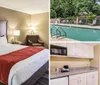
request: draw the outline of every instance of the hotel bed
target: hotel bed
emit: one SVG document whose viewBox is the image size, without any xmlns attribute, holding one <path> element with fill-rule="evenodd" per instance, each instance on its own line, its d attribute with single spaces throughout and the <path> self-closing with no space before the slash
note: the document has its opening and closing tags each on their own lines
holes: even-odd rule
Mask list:
<svg viewBox="0 0 100 85">
<path fill-rule="evenodd" d="M 21 56 L 22 55 L 21 52 L 22 52 L 24 56 L 24 53 L 30 53 L 35 52 L 33 51 L 31 52 L 32 51 L 28 52 L 28 48 L 29 49 L 32 49 L 36 51 L 36 49 L 37 49 L 39 48 L 30 47 L 21 45 L 13 44 L 8 44 L 7 41 L 7 26 L 0 24 L 1 25 L 0 28 L 0 66 L 1 64 L 0 68 L 2 67 L 3 69 L 5 68 L 5 74 L 4 71 L 2 76 L 2 70 L 0 69 L 0 79 L 3 75 L 3 77 L 5 77 L 4 75 L 6 75 L 6 69 L 5 67 L 9 66 L 8 64 L 13 64 L 12 66 L 9 72 L 8 79 L 6 85 L 32 85 L 45 73 L 48 69 L 49 52 L 49 50 L 47 49 L 43 49 L 39 51 L 38 51 L 35 53 L 31 54 L 31 56 L 27 57 L 26 56 L 24 60 L 24 58 L 18 62 L 16 62 L 16 64 L 15 62 L 11 61 L 11 59 L 9 58 L 13 57 L 11 58 L 17 61 L 18 58 L 16 57 L 18 56 L 11 56 L 14 55 L 16 54 Z M 23 49 L 27 49 L 26 51 Z M 12 57 L 8 56 L 8 55 L 12 55 L 10 56 Z M 2 82 L 2 78 L 0 81 Z M 6 63 L 6 64 L 4 63 L 5 61 Z M 15 63 L 14 65 L 13 63 Z M 5 83 L 4 81 L 3 83 Z"/>
</svg>

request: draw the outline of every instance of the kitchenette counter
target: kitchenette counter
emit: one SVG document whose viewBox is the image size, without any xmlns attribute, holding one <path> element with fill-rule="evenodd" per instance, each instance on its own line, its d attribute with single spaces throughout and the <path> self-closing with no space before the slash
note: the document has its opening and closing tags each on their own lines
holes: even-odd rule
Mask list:
<svg viewBox="0 0 100 85">
<path fill-rule="evenodd" d="M 85 73 L 96 71 L 98 71 L 98 69 L 94 67 L 82 67 L 78 68 L 70 68 L 70 71 L 68 72 L 59 73 L 61 72 L 57 73 L 59 72 L 52 72 L 50 78 L 53 79 L 64 77 L 67 77 L 73 75 Z"/>
</svg>

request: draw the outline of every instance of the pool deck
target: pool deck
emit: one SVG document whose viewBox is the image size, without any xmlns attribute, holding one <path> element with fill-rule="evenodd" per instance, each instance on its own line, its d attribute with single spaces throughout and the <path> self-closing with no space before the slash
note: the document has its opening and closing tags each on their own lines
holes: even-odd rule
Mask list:
<svg viewBox="0 0 100 85">
<path fill-rule="evenodd" d="M 96 29 L 100 29 L 100 26 L 96 26 L 88 25 L 83 25 L 71 24 L 65 24 L 59 23 L 55 25 L 69 26 L 71 26 L 82 27 L 94 29 L 95 28 Z M 53 24 L 55 23 L 50 23 Z"/>
<path fill-rule="evenodd" d="M 71 43 L 76 42 L 82 42 L 80 41 L 68 38 L 65 38 L 59 39 L 51 37 L 51 39 L 50 37 L 51 41 L 50 39 L 51 43 L 60 42 L 67 42 L 65 41 L 69 42 L 73 42 Z"/>
</svg>

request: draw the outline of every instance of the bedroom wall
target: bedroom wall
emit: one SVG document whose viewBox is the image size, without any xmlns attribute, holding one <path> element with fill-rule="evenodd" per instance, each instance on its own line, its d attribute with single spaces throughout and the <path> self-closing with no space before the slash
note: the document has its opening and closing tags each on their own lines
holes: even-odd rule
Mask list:
<svg viewBox="0 0 100 85">
<path fill-rule="evenodd" d="M 35 26 L 35 32 L 34 33 L 39 35 L 44 42 L 45 42 L 45 46 L 48 47 L 49 41 L 49 13 L 48 12 L 46 13 L 34 14 L 31 16 L 32 20 L 32 25 Z"/>
<path fill-rule="evenodd" d="M 21 34 L 19 35 L 21 36 L 17 37 L 19 41 L 25 42 L 25 39 L 26 35 L 31 33 L 30 27 L 31 21 L 31 17 L 32 19 L 32 25 L 35 25 L 36 29 L 37 32 L 35 32 L 39 35 L 40 35 L 41 38 L 44 42 L 46 47 L 48 47 L 48 42 L 49 44 L 48 39 L 48 32 L 49 28 L 48 30 L 49 26 L 49 21 L 48 23 L 49 19 L 49 15 L 48 17 L 49 13 L 45 13 L 37 14 L 32 15 L 16 11 L 0 7 L 0 18 L 3 18 L 8 20 L 8 32 L 9 42 L 11 42 L 13 38 L 14 38 L 13 33 L 15 29 L 19 29 Z"/>
<path fill-rule="evenodd" d="M 55 68 L 59 67 L 58 68 L 64 67 L 62 66 L 65 65 L 69 65 L 69 67 L 81 67 L 90 66 L 90 61 L 91 60 L 87 59 L 73 58 L 68 58 L 64 57 L 60 56 L 62 57 L 51 56 L 50 67 L 51 65 L 51 72 L 55 72 Z"/>
<path fill-rule="evenodd" d="M 21 37 L 19 40 L 23 42 L 25 38 L 25 34 L 27 31 L 28 29 L 29 31 L 29 26 L 28 25 L 30 21 L 30 15 L 28 14 L 24 14 L 26 13 L 19 12 L 12 10 L 0 7 L 0 18 L 4 18 L 8 20 L 8 33 L 9 41 L 10 43 L 13 38 L 13 31 L 16 29 L 20 29 L 21 31 L 21 35 L 18 37 L 22 36 Z M 24 29 L 24 33 L 23 31 Z"/>
</svg>

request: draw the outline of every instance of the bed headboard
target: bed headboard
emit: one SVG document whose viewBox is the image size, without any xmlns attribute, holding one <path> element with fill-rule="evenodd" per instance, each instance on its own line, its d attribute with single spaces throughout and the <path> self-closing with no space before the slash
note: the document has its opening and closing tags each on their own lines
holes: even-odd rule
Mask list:
<svg viewBox="0 0 100 85">
<path fill-rule="evenodd" d="M 0 20 L 0 37 L 5 36 L 7 36 L 7 20 Z"/>
</svg>

